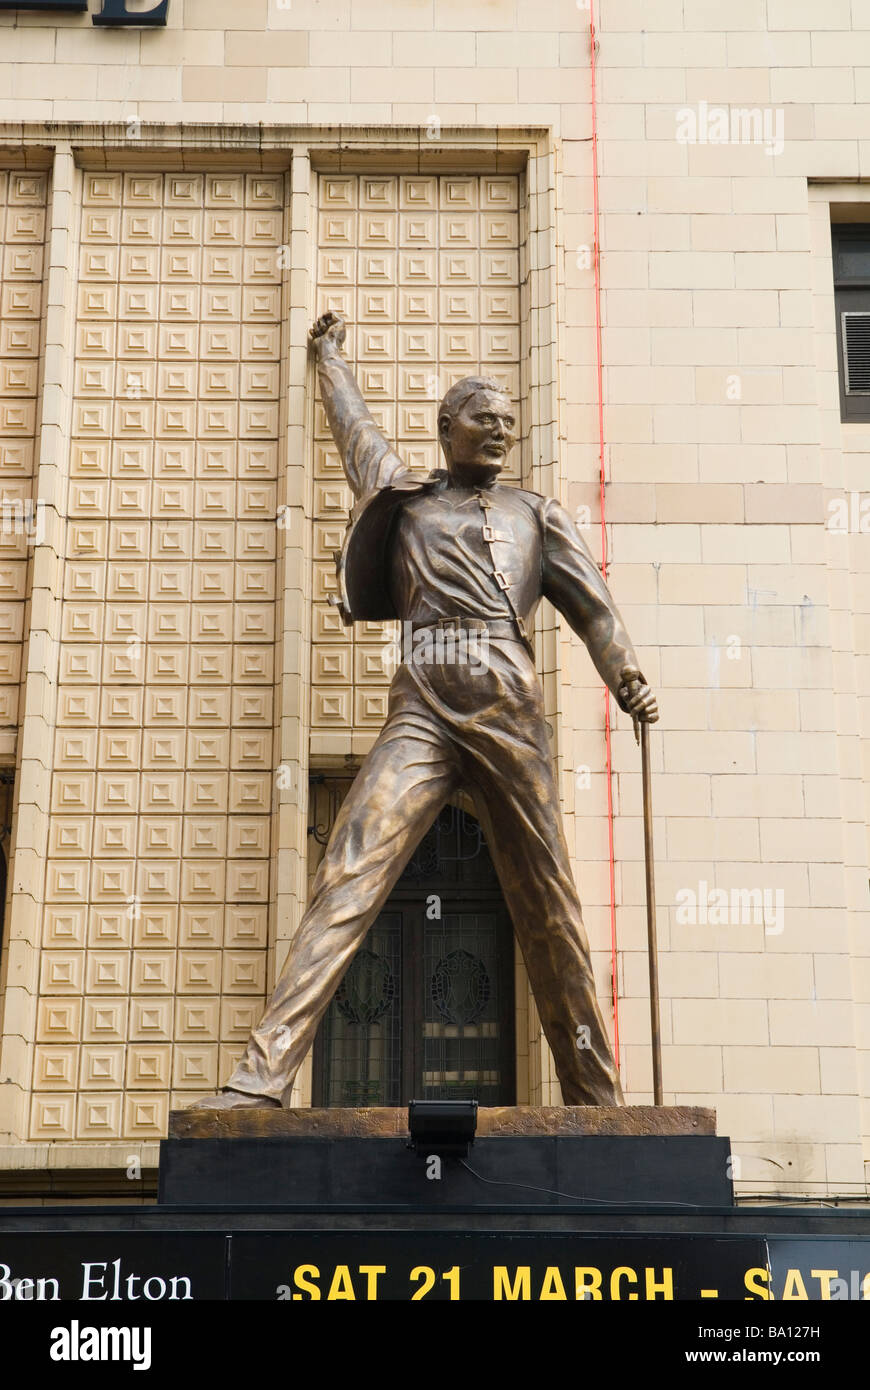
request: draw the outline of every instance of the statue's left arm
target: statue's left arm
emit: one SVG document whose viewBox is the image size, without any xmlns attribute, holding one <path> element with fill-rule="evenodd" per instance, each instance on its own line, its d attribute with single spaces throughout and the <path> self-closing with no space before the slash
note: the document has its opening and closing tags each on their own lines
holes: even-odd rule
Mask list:
<svg viewBox="0 0 870 1390">
<path fill-rule="evenodd" d="M 584 642 L 599 673 L 623 710 L 649 722 L 658 718 L 655 699 L 640 670 L 638 659 L 620 614 L 588 547 L 565 509 L 552 498 L 544 504 L 542 516 L 543 538 L 542 574 L 543 592 Z M 632 690 L 626 690 L 626 671 L 631 671 Z"/>
</svg>

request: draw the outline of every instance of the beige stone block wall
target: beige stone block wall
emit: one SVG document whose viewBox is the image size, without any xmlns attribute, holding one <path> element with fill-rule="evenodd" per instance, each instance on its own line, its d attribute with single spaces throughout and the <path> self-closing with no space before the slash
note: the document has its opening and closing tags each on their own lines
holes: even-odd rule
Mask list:
<svg viewBox="0 0 870 1390">
<path fill-rule="evenodd" d="M 607 433 L 614 486 L 609 490 L 617 594 L 625 562 L 655 567 L 653 598 L 637 582 L 624 609 L 632 631 L 658 648 L 664 721 L 656 795 L 661 817 L 660 923 L 665 908 L 663 975 L 666 1087 L 713 1100 L 743 1162 L 742 1190 L 862 1190 L 853 970 L 859 900 L 849 896 L 850 861 L 866 862 L 866 848 L 851 835 L 857 807 L 848 784 L 860 769 L 848 746 L 848 666 L 834 658 L 835 608 L 852 604 L 832 582 L 824 526 L 824 436 L 810 304 L 819 279 L 830 289 L 830 249 L 819 265 L 811 245 L 807 177 L 826 173 L 832 159 L 859 172 L 857 145 L 820 143 L 852 140 L 853 69 L 868 35 L 840 34 L 848 43 L 818 45 L 818 35 L 779 30 L 852 27 L 851 12 L 796 23 L 797 4 L 771 18 L 769 6 L 749 5 L 743 17 L 689 4 L 671 36 L 646 35 L 638 61 L 657 70 L 639 78 L 648 141 L 635 145 L 625 119 L 630 73 L 601 67 L 602 129 L 613 129 L 602 192 L 606 323 L 628 327 L 633 312 L 649 330 L 632 348 L 628 334 L 607 340 L 618 361 L 606 371 Z M 783 106 L 784 149 L 774 157 L 753 143 L 679 143 L 675 138 L 680 109 L 701 104 Z M 710 889 L 783 891 L 782 921 L 679 921 L 676 895 Z M 619 775 L 623 901 L 642 905 L 641 873 L 626 862 L 638 834 L 636 778 Z M 620 246 L 647 248 L 646 267 L 618 266 L 630 286 L 610 294 L 606 253 L 613 209 Z M 679 809 L 666 786 L 673 777 L 699 777 L 714 818 Z M 627 995 L 641 1000 L 647 987 L 640 929 L 627 940 L 623 977 Z M 657 481 L 654 515 L 637 518 L 619 485 L 626 462 L 633 482 Z M 706 988 L 684 1003 L 676 994 L 672 965 L 707 960 Z M 650 1083 L 646 1052 L 632 1043 L 625 1060 L 630 1089 Z M 725 53 L 688 32 L 696 25 L 724 29 Z M 691 368 L 692 386 L 655 375 L 665 363 Z M 613 17 L 603 5 L 600 20 L 602 53 Z M 658 77 L 671 72 L 672 100 L 666 102 Z M 774 1102 L 752 1118 L 756 1091 Z M 830 71 L 849 49 L 848 71 Z M 854 640 L 847 631 L 843 658 L 849 663 Z"/>
</svg>

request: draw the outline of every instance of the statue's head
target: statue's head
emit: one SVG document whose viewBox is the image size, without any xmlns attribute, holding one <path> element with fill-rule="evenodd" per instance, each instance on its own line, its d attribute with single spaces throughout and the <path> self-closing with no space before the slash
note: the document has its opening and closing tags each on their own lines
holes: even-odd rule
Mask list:
<svg viewBox="0 0 870 1390">
<path fill-rule="evenodd" d="M 516 421 L 509 396 L 496 382 L 484 377 L 466 377 L 450 387 L 440 403 L 438 414 L 438 434 L 449 472 L 455 481 L 471 486 L 486 486 L 495 481 L 516 441 Z"/>
</svg>

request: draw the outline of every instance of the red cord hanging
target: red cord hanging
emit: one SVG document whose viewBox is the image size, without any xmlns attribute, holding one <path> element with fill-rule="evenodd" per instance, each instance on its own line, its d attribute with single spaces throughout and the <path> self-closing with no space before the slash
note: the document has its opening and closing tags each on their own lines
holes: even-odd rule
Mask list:
<svg viewBox="0 0 870 1390">
<path fill-rule="evenodd" d="M 605 513 L 605 455 L 601 303 L 599 180 L 598 163 L 596 89 L 596 42 L 594 0 L 589 0 L 591 144 L 593 209 L 593 255 L 595 314 L 598 432 L 599 438 L 599 477 L 602 572 L 606 582 L 608 576 L 608 558 Z M 615 872 L 610 691 L 604 687 L 604 711 L 610 902 L 612 1001 L 614 1025 L 614 1051 L 617 1067 L 620 1061 L 616 916 L 615 905 Z"/>
</svg>

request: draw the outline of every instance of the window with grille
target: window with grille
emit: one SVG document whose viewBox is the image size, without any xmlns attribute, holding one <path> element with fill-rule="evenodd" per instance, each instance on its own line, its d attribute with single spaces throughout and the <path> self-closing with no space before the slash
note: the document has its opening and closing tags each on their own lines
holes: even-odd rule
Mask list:
<svg viewBox="0 0 870 1390">
<path fill-rule="evenodd" d="M 832 230 L 834 282 L 841 405 L 841 418 L 845 421 L 870 421 L 870 223 L 834 224 Z"/>
</svg>

